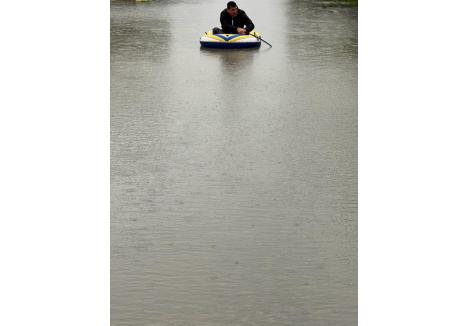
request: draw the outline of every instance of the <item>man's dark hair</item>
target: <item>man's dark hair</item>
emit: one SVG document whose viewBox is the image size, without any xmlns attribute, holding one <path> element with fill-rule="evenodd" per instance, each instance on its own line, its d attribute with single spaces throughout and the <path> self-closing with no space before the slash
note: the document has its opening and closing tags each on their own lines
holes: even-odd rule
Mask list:
<svg viewBox="0 0 468 326">
<path fill-rule="evenodd" d="M 227 7 L 228 9 L 231 8 L 236 8 L 237 6 L 237 5 L 234 1 L 230 1 L 227 3 Z"/>
</svg>

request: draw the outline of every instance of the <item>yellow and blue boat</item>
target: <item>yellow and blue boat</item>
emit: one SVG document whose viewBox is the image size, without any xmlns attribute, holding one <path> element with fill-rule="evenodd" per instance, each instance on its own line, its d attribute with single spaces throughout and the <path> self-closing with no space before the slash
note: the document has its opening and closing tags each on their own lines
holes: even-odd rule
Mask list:
<svg viewBox="0 0 468 326">
<path fill-rule="evenodd" d="M 253 48 L 261 46 L 260 34 L 255 31 L 251 31 L 250 35 L 230 34 L 214 34 L 210 31 L 202 35 L 200 39 L 200 43 L 202 47 L 213 48 L 237 49 L 240 48 Z"/>
</svg>

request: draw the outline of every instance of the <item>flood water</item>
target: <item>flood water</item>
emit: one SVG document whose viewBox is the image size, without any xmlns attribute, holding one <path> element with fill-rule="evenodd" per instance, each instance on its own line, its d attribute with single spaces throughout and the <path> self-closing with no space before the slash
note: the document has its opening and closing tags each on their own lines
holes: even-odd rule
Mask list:
<svg viewBox="0 0 468 326">
<path fill-rule="evenodd" d="M 264 44 L 258 50 L 202 50 L 199 44 L 199 36 L 219 23 L 219 14 L 227 1 L 199 0 L 167 1 L 140 3 L 113 1 L 111 7 L 111 326 L 170 325 L 311 325 L 316 326 L 357 325 L 357 8 L 327 7 L 324 2 L 299 0 L 236 1 L 255 23 L 256 28 L 273 47 Z"/>
</svg>

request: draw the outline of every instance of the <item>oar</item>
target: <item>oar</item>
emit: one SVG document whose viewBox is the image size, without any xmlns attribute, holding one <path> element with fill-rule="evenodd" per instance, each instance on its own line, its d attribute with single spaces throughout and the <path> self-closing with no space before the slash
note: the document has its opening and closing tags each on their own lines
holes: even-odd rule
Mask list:
<svg viewBox="0 0 468 326">
<path fill-rule="evenodd" d="M 261 38 L 262 37 L 257 37 L 255 34 L 254 32 L 254 34 L 250 33 L 250 35 L 251 35 L 263 42 L 267 44 L 271 47 L 272 47 L 272 45 L 266 41 Z"/>
</svg>

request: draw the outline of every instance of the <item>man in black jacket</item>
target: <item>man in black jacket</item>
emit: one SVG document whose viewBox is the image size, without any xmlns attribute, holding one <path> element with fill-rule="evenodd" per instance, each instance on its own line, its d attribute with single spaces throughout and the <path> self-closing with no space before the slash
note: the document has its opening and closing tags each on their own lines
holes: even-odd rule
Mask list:
<svg viewBox="0 0 468 326">
<path fill-rule="evenodd" d="M 254 28 L 254 24 L 243 10 L 239 9 L 234 1 L 227 2 L 227 8 L 221 12 L 220 18 L 222 29 L 216 28 L 213 29 L 213 34 L 222 34 L 220 33 L 229 34 L 235 34 L 248 35 Z"/>
</svg>

